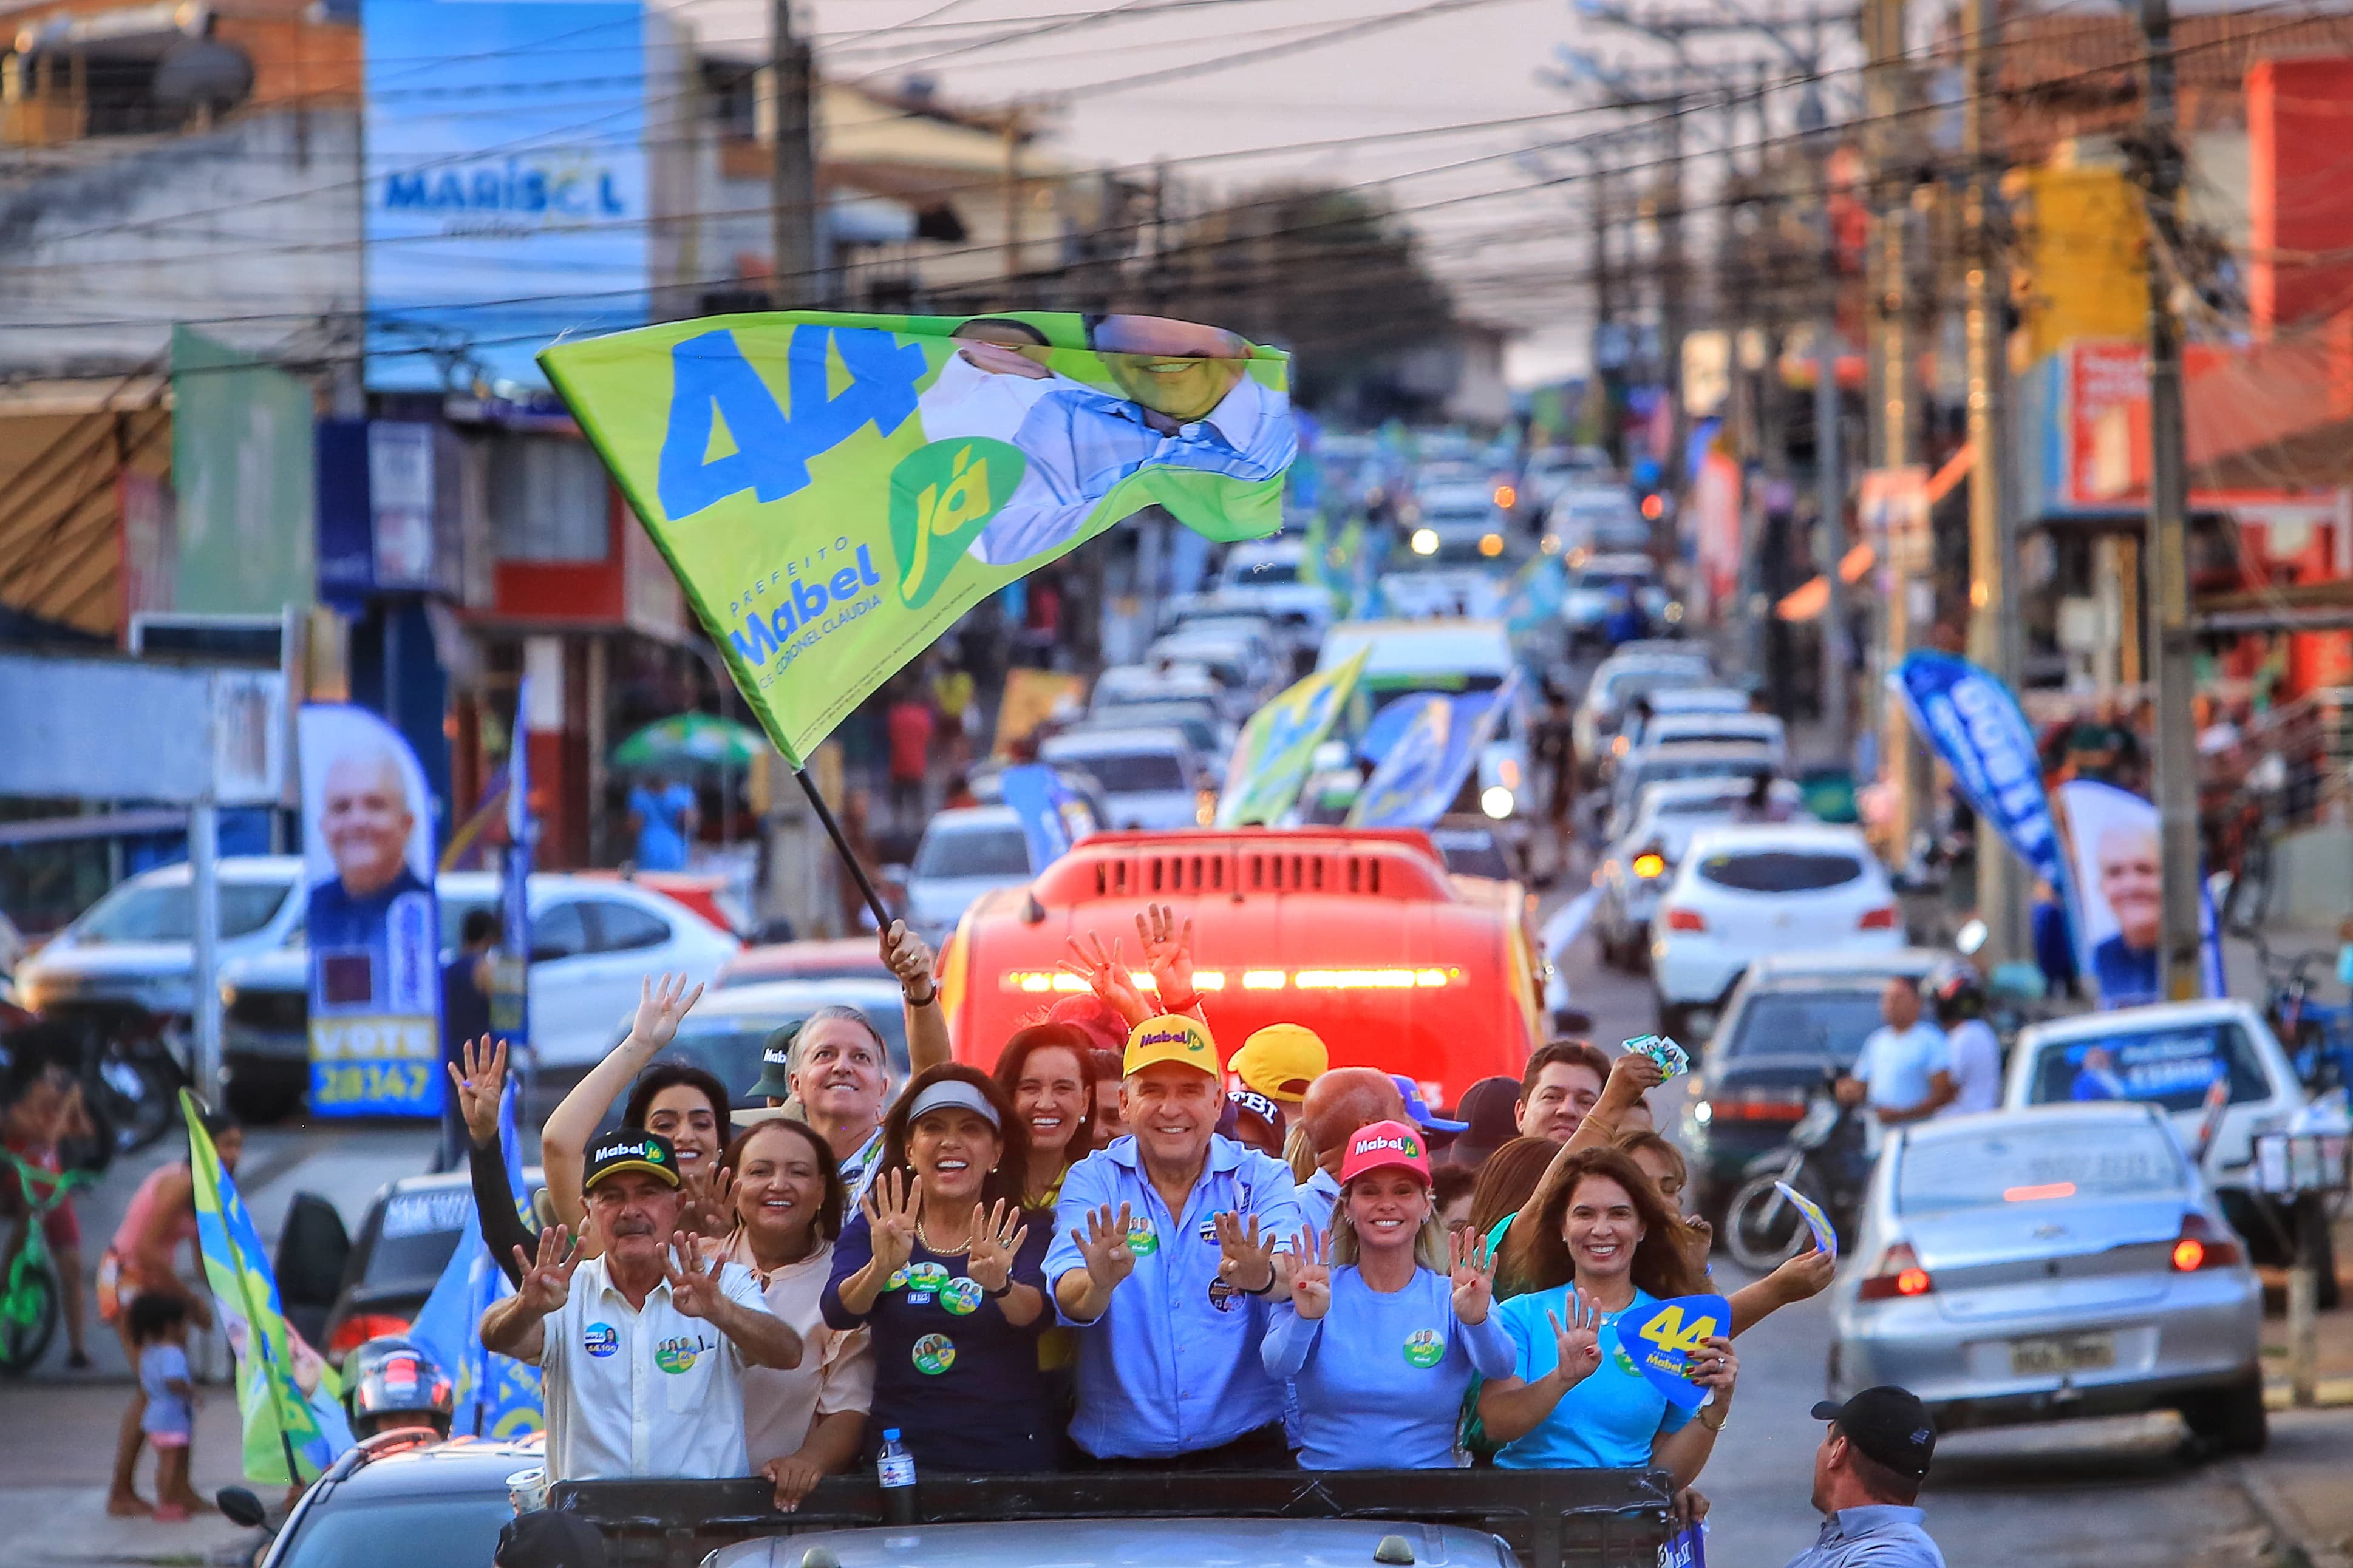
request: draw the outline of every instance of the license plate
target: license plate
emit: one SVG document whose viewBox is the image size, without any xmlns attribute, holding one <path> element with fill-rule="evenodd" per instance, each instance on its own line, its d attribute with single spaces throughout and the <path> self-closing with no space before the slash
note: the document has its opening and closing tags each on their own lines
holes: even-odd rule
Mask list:
<svg viewBox="0 0 2353 1568">
<path fill-rule="evenodd" d="M 2015 1375 L 2046 1375 L 2077 1371 L 2112 1368 L 2115 1363 L 2115 1342 L 2112 1333 L 2092 1333 L 2056 1338 L 2014 1341 L 2010 1344 L 2011 1369 Z"/>
</svg>

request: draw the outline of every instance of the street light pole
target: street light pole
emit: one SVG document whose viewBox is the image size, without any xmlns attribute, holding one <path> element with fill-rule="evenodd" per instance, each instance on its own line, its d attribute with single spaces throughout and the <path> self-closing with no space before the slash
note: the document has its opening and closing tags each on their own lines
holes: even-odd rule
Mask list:
<svg viewBox="0 0 2353 1568">
<path fill-rule="evenodd" d="M 2188 500 L 2179 324 L 2175 314 L 2168 263 L 2179 254 L 2179 214 L 2183 172 L 2178 139 L 2176 83 L 2169 0 L 2140 0 L 2140 23 L 2146 44 L 2146 197 L 2152 245 L 2148 263 L 2150 485 L 2146 563 L 2147 605 L 2156 627 L 2155 798 L 2161 824 L 2161 984 L 2168 1000 L 2188 1000 L 2200 994 L 2200 897 L 2187 545 Z"/>
<path fill-rule="evenodd" d="M 1971 0 L 1965 24 L 1965 148 L 1970 164 L 1964 215 L 1968 244 L 1966 318 L 1968 438 L 1974 458 L 1969 487 L 1970 594 L 1969 654 L 2015 692 L 2020 682 L 2018 616 L 2010 598 L 2009 563 L 2016 541 L 2016 518 L 2008 492 L 2006 373 L 2003 325 L 2007 292 L 1994 232 L 1997 205 L 1994 95 L 1998 89 L 2000 39 L 2000 0 Z M 1989 955 L 1997 962 L 2022 959 L 2030 953 L 2022 867 L 2005 842 L 1981 825 L 1975 849 L 1978 916 L 1988 923 Z"/>
<path fill-rule="evenodd" d="M 772 307 L 780 310 L 824 295 L 823 279 L 818 275 L 817 220 L 811 103 L 812 74 L 809 45 L 793 37 L 790 0 L 771 0 L 771 52 L 767 87 L 773 139 L 770 185 L 773 263 Z"/>
</svg>

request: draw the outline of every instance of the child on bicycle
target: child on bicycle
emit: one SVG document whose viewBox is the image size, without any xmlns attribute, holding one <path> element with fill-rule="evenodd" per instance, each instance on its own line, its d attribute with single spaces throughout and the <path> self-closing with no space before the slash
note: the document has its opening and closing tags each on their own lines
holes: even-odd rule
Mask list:
<svg viewBox="0 0 2353 1568">
<path fill-rule="evenodd" d="M 188 1481 L 195 1395 L 186 1351 L 190 1316 L 185 1300 L 158 1291 L 136 1297 L 128 1309 L 130 1336 L 138 1352 L 137 1374 L 145 1401 L 140 1426 L 157 1456 L 154 1517 L 158 1521 L 183 1522 L 206 1507 Z"/>
<path fill-rule="evenodd" d="M 55 1197 L 55 1181 L 65 1171 L 60 1145 L 88 1126 L 78 1084 L 30 1051 L 20 1052 L 26 1068 L 5 1098 L 0 1115 L 0 1147 L 32 1170 L 22 1173 L 13 1163 L 0 1160 L 0 1218 L 16 1220 L 40 1209 L 42 1231 L 54 1267 L 68 1339 L 68 1368 L 80 1371 L 90 1365 L 86 1342 L 84 1281 L 79 1220 L 70 1198 Z M 23 1237 L 11 1234 L 0 1254 L 0 1268 L 15 1256 Z"/>
</svg>

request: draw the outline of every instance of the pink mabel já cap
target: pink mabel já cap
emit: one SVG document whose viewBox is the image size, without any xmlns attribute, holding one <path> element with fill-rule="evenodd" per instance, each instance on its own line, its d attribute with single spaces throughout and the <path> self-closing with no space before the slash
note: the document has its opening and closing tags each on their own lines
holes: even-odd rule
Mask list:
<svg viewBox="0 0 2353 1568">
<path fill-rule="evenodd" d="M 1431 1180 L 1427 1144 L 1422 1131 L 1402 1121 L 1384 1121 L 1366 1125 L 1352 1136 L 1339 1177 L 1345 1185 L 1364 1173 L 1392 1167 L 1411 1171 L 1426 1184 Z"/>
</svg>

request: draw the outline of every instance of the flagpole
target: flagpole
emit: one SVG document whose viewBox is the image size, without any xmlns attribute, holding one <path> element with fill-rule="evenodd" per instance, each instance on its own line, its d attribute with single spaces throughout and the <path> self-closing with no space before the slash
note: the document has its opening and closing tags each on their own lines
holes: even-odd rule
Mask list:
<svg viewBox="0 0 2353 1568">
<path fill-rule="evenodd" d="M 892 919 L 816 784 L 804 768 L 796 766 L 794 773 L 841 858 L 851 873 L 866 903 L 877 920 L 879 928 L 887 931 Z"/>
</svg>

